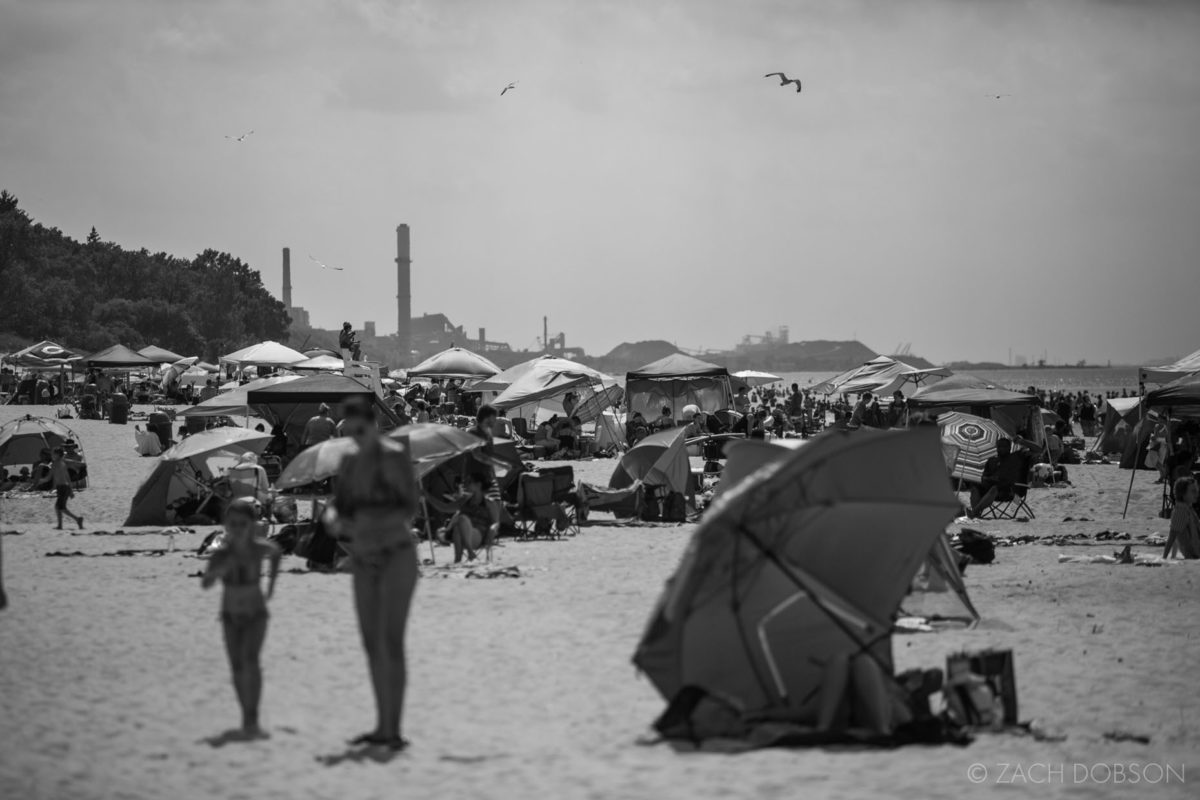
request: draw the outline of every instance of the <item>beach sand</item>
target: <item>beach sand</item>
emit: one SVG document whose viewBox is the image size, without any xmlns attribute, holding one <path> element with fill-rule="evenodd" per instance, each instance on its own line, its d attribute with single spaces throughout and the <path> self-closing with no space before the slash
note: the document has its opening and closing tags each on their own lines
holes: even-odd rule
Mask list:
<svg viewBox="0 0 1200 800">
<path fill-rule="evenodd" d="M 389 762 L 357 758 L 344 741 L 372 726 L 372 702 L 352 611 L 349 576 L 285 572 L 280 579 L 264 654 L 267 740 L 214 747 L 206 742 L 238 721 L 216 614 L 219 595 L 200 590 L 195 550 L 207 530 L 178 537 L 176 552 L 132 557 L 46 557 L 53 550 L 98 556 L 124 549 L 168 548 L 167 537 L 140 529 L 119 537 L 94 534 L 120 528 L 134 490 L 152 464 L 133 452 L 133 428 L 71 420 L 85 446 L 93 483 L 72 502 L 88 521 L 88 535 L 53 531 L 51 498 L 3 500 L 0 530 L 21 532 L 3 537 L 5 581 L 11 604 L 0 616 L 0 798 L 107 798 L 552 797 L 556 798 L 977 796 L 1008 782 L 1037 796 L 1195 797 L 1196 786 L 1162 781 L 1155 764 L 1183 770 L 1187 781 L 1200 785 L 1200 702 L 1195 675 L 1200 664 L 1200 562 L 1155 568 L 1057 563 L 1058 553 L 1111 553 L 1115 542 L 1089 548 L 1030 545 L 999 549 L 995 565 L 970 567 L 966 581 L 985 622 L 975 630 L 896 636 L 897 667 L 942 666 L 947 654 L 963 648 L 1005 647 L 1014 649 L 1022 717 L 1068 735 L 1061 743 L 1003 734 L 983 734 L 969 747 L 910 747 L 893 750 L 776 750 L 739 755 L 679 754 L 666 746 L 637 744 L 665 703 L 629 661 L 662 584 L 675 568 L 694 526 L 624 527 L 598 520 L 576 537 L 556 542 L 507 542 L 495 551 L 498 565 L 520 567 L 520 579 L 466 580 L 465 569 L 426 568 L 417 592 L 409 636 L 410 684 L 404 730 L 414 747 Z M 1005 536 L 1112 531 L 1165 533 L 1152 476 L 1139 474 L 1128 520 L 1120 519 L 1130 473 L 1113 466 L 1072 467 L 1075 488 L 1033 490 L 1034 522 L 982 522 L 974 527 Z M 613 461 L 576 464 L 579 478 L 605 484 Z M 1149 783 L 1118 782 L 1106 765 L 1143 766 Z M 1104 733 L 1118 729 L 1151 736 L 1150 745 L 1107 742 Z M 988 777 L 977 786 L 967 776 L 971 764 L 985 765 Z M 283 569 L 303 569 L 300 559 L 288 558 Z M 439 565 L 450 561 L 449 549 L 437 550 Z M 21 412 L 0 408 L 0 422 Z"/>
</svg>

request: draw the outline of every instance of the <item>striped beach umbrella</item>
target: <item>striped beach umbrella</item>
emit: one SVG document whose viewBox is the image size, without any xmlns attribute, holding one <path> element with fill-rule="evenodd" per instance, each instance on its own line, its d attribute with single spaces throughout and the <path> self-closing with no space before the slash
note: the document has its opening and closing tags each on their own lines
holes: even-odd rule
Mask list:
<svg viewBox="0 0 1200 800">
<path fill-rule="evenodd" d="M 951 476 L 964 481 L 979 482 L 987 459 L 997 454 L 997 442 L 1008 435 L 997 423 L 989 419 L 959 412 L 949 412 L 938 417 L 943 445 L 958 448 L 957 457 L 951 468 Z"/>
</svg>

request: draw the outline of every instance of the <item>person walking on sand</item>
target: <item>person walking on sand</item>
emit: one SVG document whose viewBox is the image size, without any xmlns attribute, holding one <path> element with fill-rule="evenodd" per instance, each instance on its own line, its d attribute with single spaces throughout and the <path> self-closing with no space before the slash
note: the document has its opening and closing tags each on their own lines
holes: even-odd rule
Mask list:
<svg viewBox="0 0 1200 800">
<path fill-rule="evenodd" d="M 224 516 L 225 539 L 212 555 L 202 578 L 202 587 L 207 589 L 220 579 L 224 585 L 220 614 L 235 692 L 242 712 L 241 734 L 247 739 L 265 736 L 259 725 L 259 707 L 262 689 L 260 655 L 265 639 L 268 621 L 267 601 L 272 597 L 281 559 L 281 551 L 276 545 L 260 535 L 261 506 L 255 498 L 241 497 L 231 502 Z M 264 595 L 261 585 L 261 567 L 264 560 L 269 560 L 268 584 Z"/>
<path fill-rule="evenodd" d="M 64 450 L 60 447 L 55 447 L 52 452 L 52 459 L 50 469 L 51 477 L 56 495 L 55 508 L 57 519 L 57 529 L 62 531 L 64 515 L 74 520 L 81 531 L 84 527 L 84 520 L 82 515 L 73 514 L 68 508 L 68 502 L 74 493 L 68 468 L 64 456 Z"/>
<path fill-rule="evenodd" d="M 345 434 L 354 437 L 360 449 L 341 462 L 332 506 L 337 518 L 332 530 L 345 542 L 350 558 L 356 610 L 376 701 L 376 728 L 351 740 L 351 744 L 381 746 L 399 752 L 409 745 L 400 733 L 406 684 L 405 637 L 408 616 L 419 573 L 412 522 L 418 504 L 419 490 L 409 451 L 405 445 L 378 433 L 371 406 L 362 402 L 347 404 L 343 421 Z"/>
</svg>

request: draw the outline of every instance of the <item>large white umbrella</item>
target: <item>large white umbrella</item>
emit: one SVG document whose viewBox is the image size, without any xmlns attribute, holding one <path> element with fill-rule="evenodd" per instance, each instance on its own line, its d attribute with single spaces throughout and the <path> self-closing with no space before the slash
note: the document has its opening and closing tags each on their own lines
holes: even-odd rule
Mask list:
<svg viewBox="0 0 1200 800">
<path fill-rule="evenodd" d="M 496 375 L 501 370 L 498 366 L 483 356 L 459 347 L 452 347 L 427 359 L 408 371 L 408 376 L 412 377 L 469 379 L 474 378 L 484 378 Z"/>
<path fill-rule="evenodd" d="M 771 373 L 752 370 L 745 370 L 733 373 L 733 377 L 739 380 L 752 388 L 780 382 L 782 378 Z"/>
<path fill-rule="evenodd" d="M 272 341 L 265 341 L 236 351 L 222 357 L 221 361 L 235 364 L 241 366 L 259 365 L 274 366 L 286 366 L 307 360 L 305 355 L 285 345 Z"/>
</svg>

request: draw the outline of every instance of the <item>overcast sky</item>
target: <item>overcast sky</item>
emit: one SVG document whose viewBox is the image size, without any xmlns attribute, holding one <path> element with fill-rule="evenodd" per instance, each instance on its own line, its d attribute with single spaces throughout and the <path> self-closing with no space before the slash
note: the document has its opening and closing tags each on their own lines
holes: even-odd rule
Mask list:
<svg viewBox="0 0 1200 800">
<path fill-rule="evenodd" d="M 1191 352 L 1200 341 L 1200 3 L 1068 1 L 808 2 L 393 0 L 0 1 L 0 182 L 39 220 L 81 239 L 94 224 L 107 241 L 190 256 L 207 247 L 230 251 L 255 266 L 278 295 L 281 247 L 292 247 L 295 297 L 321 327 L 376 319 L 381 333 L 395 330 L 394 227 L 412 225 L 414 313 L 443 311 L 457 323 L 520 347 L 533 346 L 545 313 L 570 343 L 601 354 L 620 342 L 662 337 L 687 348 L 731 346 L 744 334 L 788 324 L 793 340 L 855 337 L 885 353 L 902 341 L 930 359 L 1006 359 L 1009 352 L 1055 359 L 1130 362 Z M 778 69 L 804 80 L 801 95 L 762 76 Z M 345 270 L 323 271 L 307 255 Z M 241 145 L 224 138 L 254 129 Z"/>
</svg>

